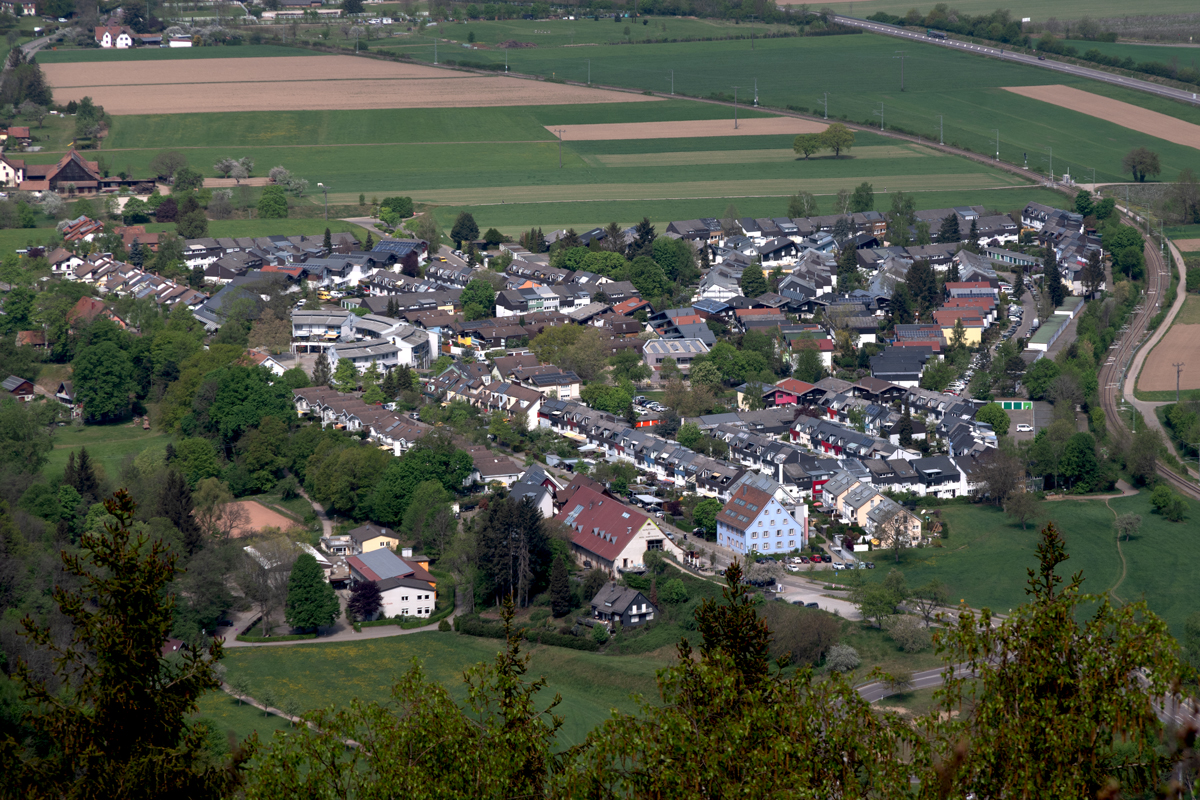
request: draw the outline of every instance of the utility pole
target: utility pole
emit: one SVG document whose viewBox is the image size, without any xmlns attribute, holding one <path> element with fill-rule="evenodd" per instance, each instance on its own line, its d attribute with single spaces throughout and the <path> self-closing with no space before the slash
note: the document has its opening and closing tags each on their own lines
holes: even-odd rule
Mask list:
<svg viewBox="0 0 1200 800">
<path fill-rule="evenodd" d="M 590 73 L 590 59 L 585 59 L 587 63 L 587 85 L 591 86 Z"/>
<path fill-rule="evenodd" d="M 828 118 L 828 92 L 824 92 L 824 119 L 827 120 Z"/>
<path fill-rule="evenodd" d="M 674 70 L 672 69 L 670 70 L 671 90 L 671 94 L 674 95 Z"/>
<path fill-rule="evenodd" d="M 558 144 L 559 166 L 560 170 L 562 167 L 562 136 L 565 131 L 564 129 L 556 129 L 555 131 L 558 135 Z"/>
<path fill-rule="evenodd" d="M 757 79 L 755 77 L 754 82 L 754 106 L 757 107 L 758 105 Z"/>
<path fill-rule="evenodd" d="M 999 161 L 999 129 L 992 129 L 996 134 L 996 151 L 995 160 Z"/>
<path fill-rule="evenodd" d="M 899 59 L 901 62 L 901 73 L 900 88 L 901 92 L 905 91 L 904 72 L 905 51 L 894 51 L 898 54 L 892 57 L 895 59 Z"/>
<path fill-rule="evenodd" d="M 508 54 L 508 48 L 505 48 L 505 69 L 506 75 L 509 71 Z"/>
<path fill-rule="evenodd" d="M 1182 370 L 1186 363 L 1174 363 L 1173 365 L 1177 371 L 1177 378 L 1176 403 L 1179 403 L 1180 399 L 1180 379 Z"/>
<path fill-rule="evenodd" d="M 944 146 L 944 124 L 943 115 L 939 114 L 938 116 L 939 122 L 939 145 Z"/>
<path fill-rule="evenodd" d="M 328 187 L 324 184 L 319 182 L 317 187 L 323 190 L 324 196 L 324 218 L 327 222 L 328 218 Z"/>
<path fill-rule="evenodd" d="M 435 55 L 435 65 L 438 65 L 437 44 L 437 40 L 435 37 L 434 41 Z M 357 39 L 356 38 L 356 43 L 357 43 Z M 356 45 L 357 48 L 357 44 Z"/>
<path fill-rule="evenodd" d="M 872 112 L 874 115 L 878 115 L 880 118 L 880 130 L 883 131 L 884 129 L 884 103 L 881 102 L 881 107 L 879 111 Z"/>
<path fill-rule="evenodd" d="M 739 86 L 734 86 L 734 103 L 735 115 L 734 119 L 735 125 L 734 124 L 735 130 L 738 129 L 737 104 L 737 93 L 740 88 Z"/>
</svg>

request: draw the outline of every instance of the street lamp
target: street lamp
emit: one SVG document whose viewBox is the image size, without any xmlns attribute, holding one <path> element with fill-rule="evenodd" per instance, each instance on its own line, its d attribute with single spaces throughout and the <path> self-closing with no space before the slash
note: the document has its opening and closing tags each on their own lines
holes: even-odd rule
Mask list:
<svg viewBox="0 0 1200 800">
<path fill-rule="evenodd" d="M 317 185 L 323 191 L 324 197 L 324 217 L 327 222 L 328 218 L 328 189 L 325 184 L 319 182 Z"/>
</svg>

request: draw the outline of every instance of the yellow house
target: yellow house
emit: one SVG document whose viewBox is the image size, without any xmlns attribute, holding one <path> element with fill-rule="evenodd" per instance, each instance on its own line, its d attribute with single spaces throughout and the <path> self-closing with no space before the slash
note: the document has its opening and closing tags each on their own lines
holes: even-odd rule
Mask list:
<svg viewBox="0 0 1200 800">
<path fill-rule="evenodd" d="M 400 541 L 398 534 L 390 529 L 385 527 L 369 523 L 350 531 L 348 535 L 353 542 L 359 553 L 364 553 L 383 548 L 394 550 L 399 545 Z"/>
<path fill-rule="evenodd" d="M 981 343 L 983 328 L 982 324 L 964 322 L 965 344 L 969 346 L 975 346 Z M 954 327 L 953 323 L 948 326 L 942 325 L 942 333 L 947 343 L 951 342 L 954 334 Z"/>
</svg>

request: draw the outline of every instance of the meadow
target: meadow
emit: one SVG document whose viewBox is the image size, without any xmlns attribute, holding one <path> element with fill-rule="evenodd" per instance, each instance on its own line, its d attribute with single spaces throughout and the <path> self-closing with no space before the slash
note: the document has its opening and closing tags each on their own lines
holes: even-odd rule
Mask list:
<svg viewBox="0 0 1200 800">
<path fill-rule="evenodd" d="M 80 449 L 86 447 L 91 459 L 102 468 L 107 477 L 115 481 L 119 478 L 122 463 L 126 457 L 148 450 L 164 450 L 171 437 L 157 430 L 143 430 L 141 424 L 131 422 L 107 425 L 69 426 L 55 428 L 52 441 L 53 445 L 43 472 L 52 481 L 59 480 L 65 468 L 69 454 L 73 452 L 77 455 Z"/>
<path fill-rule="evenodd" d="M 1089 500 L 1043 501 L 1034 520 L 1024 530 L 992 505 L 942 505 L 941 514 L 950 524 L 950 534 L 941 547 L 906 551 L 897 566 L 891 553 L 881 551 L 869 557 L 879 566 L 865 580 L 880 580 L 896 566 L 914 589 L 934 578 L 949 585 L 952 602 L 962 600 L 976 608 L 987 607 L 1003 615 L 1026 601 L 1027 569 L 1036 567 L 1036 548 L 1042 526 L 1051 519 L 1063 534 L 1070 559 L 1058 568 L 1062 576 L 1083 572 L 1083 592 L 1108 596 L 1124 603 L 1145 599 L 1151 610 L 1163 618 L 1176 636 L 1181 635 L 1185 618 L 1194 611 L 1194 588 L 1200 580 L 1200 544 L 1193 535 L 1200 508 L 1190 501 L 1187 520 L 1174 524 L 1152 512 L 1147 490 L 1133 496 L 1105 501 Z M 1134 513 L 1143 517 L 1140 533 L 1118 547 L 1113 522 L 1117 514 Z M 838 572 L 833 580 L 845 582 L 848 576 Z"/>
<path fill-rule="evenodd" d="M 348 643 L 305 644 L 301 646 L 229 648 L 226 652 L 227 681 L 243 675 L 250 683 L 252 696 L 271 691 L 278 706 L 293 698 L 304 711 L 322 707 L 345 707 L 351 699 L 386 701 L 393 683 L 418 659 L 428 678 L 445 686 L 460 703 L 466 696 L 461 673 L 476 663 L 492 660 L 503 643 L 499 640 L 460 636 L 454 633 L 424 632 L 407 635 Z M 547 685 L 537 698 L 544 705 L 558 692 L 563 698 L 557 712 L 566 718 L 559 740 L 564 746 L 582 742 L 591 729 L 609 717 L 612 708 L 628 712 L 637 710 L 630 693 L 639 693 L 651 700 L 658 698 L 654 674 L 669 662 L 647 656 L 611 657 L 554 647 L 539 646 L 528 649 L 532 656 L 528 677 L 547 676 Z"/>
</svg>

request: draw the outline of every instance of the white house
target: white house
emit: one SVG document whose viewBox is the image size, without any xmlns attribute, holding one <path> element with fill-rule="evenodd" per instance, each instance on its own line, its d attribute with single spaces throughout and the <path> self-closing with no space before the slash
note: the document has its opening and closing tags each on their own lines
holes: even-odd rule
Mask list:
<svg viewBox="0 0 1200 800">
<path fill-rule="evenodd" d="M 103 26 L 95 28 L 95 38 L 101 48 L 110 49 L 127 49 L 133 46 L 132 31 L 126 26 Z"/>
<path fill-rule="evenodd" d="M 555 518 L 569 527 L 572 533 L 571 551 L 581 564 L 615 573 L 619 571 L 644 568 L 646 551 L 655 550 L 670 554 L 682 561 L 683 554 L 679 547 L 665 534 L 651 518 L 587 487 L 579 487 Z"/>
<path fill-rule="evenodd" d="M 754 475 L 746 478 L 739 486 L 735 486 L 730 499 L 717 515 L 717 543 L 740 553 L 760 552 L 766 554 L 783 553 L 805 548 L 808 541 L 808 507 L 804 503 L 790 508 L 780 503 L 772 486 L 775 482 L 763 476 Z"/>
<path fill-rule="evenodd" d="M 373 580 L 381 591 L 383 603 L 379 614 L 384 617 L 429 617 L 436 607 L 436 580 L 423 565 L 429 563 L 413 557 L 410 549 L 403 551 L 410 560 L 406 561 L 389 548 L 381 548 L 359 555 L 349 556 L 346 561 L 350 574 L 351 585 Z"/>
</svg>

